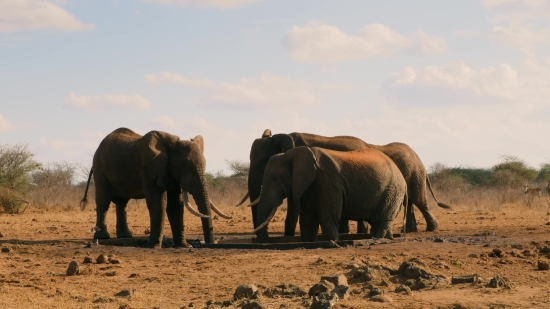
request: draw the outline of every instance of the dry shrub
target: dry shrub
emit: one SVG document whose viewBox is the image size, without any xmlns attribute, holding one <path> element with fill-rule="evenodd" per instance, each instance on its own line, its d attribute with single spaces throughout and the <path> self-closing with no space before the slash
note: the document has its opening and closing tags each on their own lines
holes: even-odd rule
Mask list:
<svg viewBox="0 0 550 309">
<path fill-rule="evenodd" d="M 24 200 L 22 194 L 14 190 L 10 189 L 6 187 L 0 187 L 0 206 L 4 212 L 12 214 L 19 213 L 23 212 L 30 203 Z"/>
</svg>

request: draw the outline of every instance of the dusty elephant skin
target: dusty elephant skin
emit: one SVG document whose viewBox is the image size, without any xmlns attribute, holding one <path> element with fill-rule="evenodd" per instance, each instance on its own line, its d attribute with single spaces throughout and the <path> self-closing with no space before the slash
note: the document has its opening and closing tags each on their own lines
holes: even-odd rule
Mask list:
<svg viewBox="0 0 550 309">
<path fill-rule="evenodd" d="M 437 230 L 438 223 L 435 217 L 428 207 L 426 195 L 426 186 L 435 198 L 425 168 L 419 157 L 408 145 L 401 143 L 393 143 L 381 146 L 369 144 L 355 137 L 347 136 L 326 137 L 312 134 L 302 133 L 278 134 L 272 135 L 271 131 L 267 128 L 260 138 L 255 140 L 252 145 L 250 153 L 250 167 L 248 181 L 248 195 L 253 205 L 260 195 L 264 171 L 270 157 L 276 154 L 283 153 L 295 147 L 302 146 L 317 147 L 334 150 L 347 151 L 374 148 L 384 153 L 393 160 L 401 172 L 407 184 L 409 202 L 408 203 L 406 230 L 412 232 L 417 232 L 416 219 L 412 210 L 412 204 L 416 205 L 422 213 L 426 221 L 428 231 Z M 288 200 L 288 212 L 285 222 L 285 236 L 294 236 L 300 210 L 293 206 L 292 200 Z M 257 207 L 252 205 L 252 213 L 254 229 L 261 223 L 256 221 L 257 215 Z M 349 232 L 349 224 L 345 219 L 340 226 L 340 234 Z M 363 222 L 358 223 L 358 232 L 366 233 L 367 229 Z M 445 208 L 450 208 L 447 204 L 437 202 L 439 206 Z M 260 234 L 259 237 L 268 237 Z"/>
<path fill-rule="evenodd" d="M 201 217 L 205 242 L 212 243 L 214 238 L 212 223 L 210 216 L 211 211 L 205 176 L 204 142 L 202 137 L 198 136 L 188 141 L 182 140 L 177 136 L 158 131 L 152 131 L 142 136 L 126 128 L 119 128 L 105 137 L 94 154 L 90 179 L 93 174 L 96 190 L 96 209 L 97 217 L 94 238 L 99 239 L 110 238 L 106 222 L 106 215 L 111 202 L 115 203 L 117 221 L 116 228 L 117 238 L 132 237 L 132 233 L 128 227 L 126 207 L 129 200 L 145 198 L 150 216 L 150 247 L 160 247 L 162 242 L 165 211 L 167 214 L 176 247 L 186 245 L 184 233 L 182 189 L 185 195 L 189 192 L 193 195 L 200 212 L 208 217 Z M 83 202 L 87 201 L 85 195 Z"/>
<path fill-rule="evenodd" d="M 407 204 L 407 192 L 405 180 L 394 162 L 379 150 L 368 149 L 346 152 L 330 150 L 320 148 L 296 147 L 286 152 L 271 157 L 265 169 L 262 189 L 258 206 L 258 215 L 257 222 L 262 222 L 257 229 L 265 228 L 274 215 L 284 198 L 292 199 L 294 204 L 300 211 L 300 228 L 302 241 L 315 241 L 320 226 L 325 237 L 330 240 L 338 240 L 340 219 L 366 221 L 372 226 L 372 235 L 377 238 L 392 238 L 391 225 L 403 205 Z"/>
</svg>

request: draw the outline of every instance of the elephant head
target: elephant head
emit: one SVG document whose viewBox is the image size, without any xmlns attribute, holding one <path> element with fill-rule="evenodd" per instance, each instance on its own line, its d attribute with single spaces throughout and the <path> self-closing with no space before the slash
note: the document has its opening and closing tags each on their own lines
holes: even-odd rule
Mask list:
<svg viewBox="0 0 550 309">
<path fill-rule="evenodd" d="M 252 145 L 250 153 L 250 165 L 248 181 L 248 195 L 254 206 L 260 195 L 260 191 L 264 174 L 264 170 L 270 158 L 274 155 L 285 152 L 295 146 L 293 138 L 287 134 L 278 134 L 272 135 L 270 130 L 266 129 L 260 138 L 255 140 Z M 256 208 L 252 207 L 254 226 L 257 227 L 256 214 Z M 246 196 L 245 196 L 239 205 L 243 203 L 246 199 Z"/>
<path fill-rule="evenodd" d="M 205 173 L 206 161 L 203 153 L 204 149 L 204 142 L 202 136 L 197 136 L 188 141 L 179 139 L 179 137 L 168 133 L 156 131 L 151 131 L 143 136 L 138 142 L 138 149 L 141 159 L 141 169 L 142 175 L 157 185 L 160 190 L 164 191 L 171 188 L 180 188 L 183 192 L 185 206 L 193 213 L 202 217 L 204 237 L 206 242 L 213 242 L 212 221 L 210 217 L 211 212 L 211 208 L 222 216 L 229 217 L 219 211 L 211 202 L 208 193 Z M 191 193 L 198 207 L 200 214 L 191 208 L 187 200 L 187 192 Z"/>
<path fill-rule="evenodd" d="M 278 154 L 271 157 L 268 161 L 263 174 L 261 193 L 259 197 L 256 222 L 259 222 L 254 232 L 259 233 L 258 236 L 265 234 L 259 232 L 265 229 L 269 222 L 275 214 L 277 209 L 282 203 L 284 198 L 292 199 L 296 206 L 300 208 L 300 199 L 309 186 L 313 183 L 317 173 L 317 158 L 309 147 L 296 147 L 282 154 Z"/>
</svg>

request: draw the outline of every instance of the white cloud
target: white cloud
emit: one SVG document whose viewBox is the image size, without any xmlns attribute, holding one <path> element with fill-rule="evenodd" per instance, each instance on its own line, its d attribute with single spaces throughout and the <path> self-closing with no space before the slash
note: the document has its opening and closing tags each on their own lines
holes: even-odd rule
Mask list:
<svg viewBox="0 0 550 309">
<path fill-rule="evenodd" d="M 494 26 L 490 34 L 490 38 L 508 47 L 518 48 L 528 53 L 534 53 L 535 44 L 546 43 L 550 43 L 550 29 L 541 29 L 539 30 L 533 29 L 532 25 L 528 24 L 523 24 L 515 22 L 510 24 L 506 27 L 502 26 Z"/>
<path fill-rule="evenodd" d="M 471 67 L 463 61 L 457 61 L 438 66 L 429 66 L 419 69 L 408 67 L 398 73 L 394 73 L 388 82 L 385 91 L 386 95 L 403 102 L 416 100 L 421 96 L 423 101 L 430 96 L 434 97 L 441 94 L 441 98 L 448 101 L 459 100 L 463 98 L 468 98 L 470 102 L 461 102 L 462 104 L 475 105 L 489 105 L 493 102 L 498 102 L 516 108 L 516 112 L 528 114 L 550 108 L 550 59 L 539 60 L 535 58 L 527 58 L 517 69 L 505 63 L 499 65 L 476 69 Z M 442 101 L 440 105 L 447 103 Z"/>
<path fill-rule="evenodd" d="M 331 91 L 341 91 L 352 90 L 351 86 L 343 84 L 316 84 L 302 80 L 294 80 L 287 77 L 276 76 L 271 74 L 263 73 L 258 80 L 244 78 L 234 82 L 213 82 L 207 79 L 189 79 L 181 75 L 167 72 L 159 74 L 148 74 L 145 78 L 149 83 L 156 84 L 163 82 L 168 82 L 181 85 L 192 88 L 202 88 L 207 90 L 198 98 L 199 104 L 237 107 L 248 108 L 278 108 L 293 107 L 314 106 L 322 102 L 317 93 Z"/>
<path fill-rule="evenodd" d="M 207 79 L 201 79 L 193 78 L 189 79 L 179 74 L 168 72 L 164 72 L 157 74 L 146 74 L 145 79 L 150 85 L 155 85 L 159 84 L 163 82 L 168 82 L 181 85 L 188 87 L 206 88 L 210 88 L 214 86 L 213 82 Z"/>
<path fill-rule="evenodd" d="M 290 52 L 292 58 L 297 61 L 306 62 L 332 63 L 355 60 L 390 56 L 401 50 L 424 54 L 431 54 L 444 52 L 447 48 L 444 39 L 418 31 L 409 36 L 402 35 L 381 24 L 369 24 L 360 29 L 358 35 L 351 35 L 346 33 L 334 26 L 321 23 L 311 23 L 303 27 L 295 26 L 283 37 L 282 45 Z"/>
<path fill-rule="evenodd" d="M 0 2 L 0 32 L 10 32 L 36 30 L 49 29 L 53 29 L 61 31 L 77 31 L 94 29 L 95 25 L 81 22 L 72 14 L 50 1 L 36 0 L 4 0 Z"/>
<path fill-rule="evenodd" d="M 225 9 L 235 8 L 239 6 L 260 1 L 258 0 L 140 0 L 143 2 L 157 3 L 165 5 L 169 5 L 189 7 L 214 8 Z"/>
<path fill-rule="evenodd" d="M 66 106 L 79 110 L 135 110 L 133 109 L 142 110 L 149 109 L 151 105 L 148 100 L 139 95 L 127 95 L 123 94 L 113 95 L 109 94 L 92 96 L 79 96 L 71 92 L 69 96 L 65 101 Z"/>
<path fill-rule="evenodd" d="M 1 114 L 0 115 L 0 133 L 2 133 L 14 130 L 15 128 L 13 124 L 9 121 Z"/>
</svg>

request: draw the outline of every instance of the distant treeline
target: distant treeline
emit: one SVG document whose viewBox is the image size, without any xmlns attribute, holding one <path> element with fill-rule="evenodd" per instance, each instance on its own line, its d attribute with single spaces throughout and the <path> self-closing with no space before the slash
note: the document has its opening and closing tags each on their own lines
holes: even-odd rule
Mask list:
<svg viewBox="0 0 550 309">
<path fill-rule="evenodd" d="M 550 163 L 541 164 L 539 170 L 528 165 L 520 158 L 513 156 L 503 156 L 503 161 L 490 168 L 462 167 L 448 167 L 440 163 L 436 163 L 429 168 L 429 178 L 440 187 L 448 185 L 469 185 L 483 187 L 521 187 L 525 185 L 533 186 L 536 185 L 540 186 L 542 185 L 546 186 L 550 180 Z"/>
</svg>

